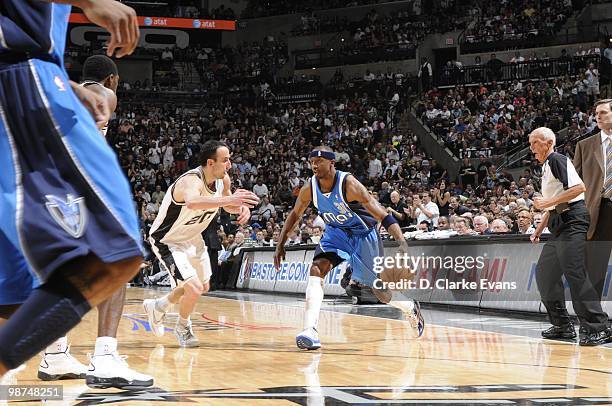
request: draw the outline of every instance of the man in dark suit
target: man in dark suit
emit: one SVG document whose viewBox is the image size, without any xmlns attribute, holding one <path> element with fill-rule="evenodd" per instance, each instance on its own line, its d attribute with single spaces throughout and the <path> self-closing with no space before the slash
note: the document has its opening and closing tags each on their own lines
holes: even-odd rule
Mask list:
<svg viewBox="0 0 612 406">
<path fill-rule="evenodd" d="M 610 254 L 612 247 L 612 110 L 612 99 L 605 99 L 596 102 L 596 118 L 600 132 L 579 142 L 575 150 L 574 165 L 579 175 L 583 180 L 586 187 L 586 204 L 588 208 L 591 222 L 587 235 L 586 265 L 588 274 L 594 287 L 601 297 L 604 287 Z"/>
</svg>

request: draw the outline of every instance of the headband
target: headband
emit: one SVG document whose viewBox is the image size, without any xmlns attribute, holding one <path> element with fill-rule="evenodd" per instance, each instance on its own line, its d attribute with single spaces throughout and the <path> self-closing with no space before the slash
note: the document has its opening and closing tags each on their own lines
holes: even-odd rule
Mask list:
<svg viewBox="0 0 612 406">
<path fill-rule="evenodd" d="M 311 158 L 319 157 L 330 160 L 335 160 L 335 153 L 327 151 L 317 150 L 316 151 L 312 151 L 309 156 Z"/>
</svg>

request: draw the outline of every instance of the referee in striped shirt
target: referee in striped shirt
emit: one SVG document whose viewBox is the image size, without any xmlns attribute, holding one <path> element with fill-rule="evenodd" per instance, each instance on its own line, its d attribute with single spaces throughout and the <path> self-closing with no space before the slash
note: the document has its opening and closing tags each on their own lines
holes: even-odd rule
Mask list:
<svg viewBox="0 0 612 406">
<path fill-rule="evenodd" d="M 542 197 L 534 198 L 534 206 L 545 211 L 544 218 L 530 239 L 534 242 L 538 242 L 543 229 L 548 225 L 551 235 L 544 246 L 536 267 L 536 278 L 542 301 L 547 310 L 552 327 L 542 332 L 542 337 L 550 339 L 576 339 L 576 332 L 566 308 L 562 275 L 566 278 L 569 285 L 573 306 L 579 320 L 581 334 L 579 344 L 583 346 L 593 346 L 612 342 L 612 331 L 608 326 L 608 318 L 602 309 L 599 296 L 586 275 L 584 263 L 586 236 L 590 221 L 584 198 L 585 187 L 570 159 L 554 151 L 556 140 L 554 132 L 548 128 L 542 127 L 533 131 L 529 137 L 530 147 L 539 162 L 543 164 L 542 189 Z"/>
</svg>

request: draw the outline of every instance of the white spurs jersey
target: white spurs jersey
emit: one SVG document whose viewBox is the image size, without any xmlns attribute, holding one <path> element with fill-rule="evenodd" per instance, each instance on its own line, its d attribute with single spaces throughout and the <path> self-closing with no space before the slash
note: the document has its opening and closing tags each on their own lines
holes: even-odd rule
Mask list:
<svg viewBox="0 0 612 406">
<path fill-rule="evenodd" d="M 216 180 L 214 186 L 215 190 L 211 190 L 206 183 L 205 179 L 200 167 L 195 169 L 188 171 L 179 177 L 169 188 L 165 195 L 159 210 L 158 215 L 153 224 L 149 233 L 150 237 L 151 243 L 157 245 L 168 245 L 179 244 L 193 239 L 201 235 L 208 226 L 218 212 L 218 208 L 205 210 L 194 210 L 190 209 L 183 203 L 176 202 L 172 196 L 174 188 L 179 179 L 187 175 L 197 175 L 202 181 L 201 196 L 220 197 L 223 195 L 223 190 L 224 186 L 223 179 Z"/>
<path fill-rule="evenodd" d="M 108 92 L 114 93 L 112 90 L 106 87 L 100 83 L 95 81 L 87 80 L 80 84 L 80 86 L 85 87 L 87 87 L 91 85 L 96 85 L 100 86 Z M 108 122 L 106 122 L 106 123 L 102 129 L 100 129 L 100 131 L 105 138 L 108 130 Z"/>
</svg>

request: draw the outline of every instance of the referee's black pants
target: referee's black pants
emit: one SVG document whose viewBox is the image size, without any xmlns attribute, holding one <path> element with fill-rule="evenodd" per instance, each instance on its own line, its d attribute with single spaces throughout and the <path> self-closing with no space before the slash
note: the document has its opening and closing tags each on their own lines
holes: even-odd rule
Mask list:
<svg viewBox="0 0 612 406">
<path fill-rule="evenodd" d="M 551 232 L 551 237 L 544 246 L 536 267 L 536 278 L 542 301 L 547 310 L 551 323 L 556 326 L 562 326 L 572 323 L 566 308 L 562 276 L 564 276 L 569 286 L 572 302 L 580 323 L 581 329 L 588 333 L 598 332 L 607 328 L 607 316 L 602 310 L 600 298 L 586 274 L 585 267 L 585 253 L 586 235 L 589 225 L 589 214 L 583 200 L 572 204 L 568 210 L 560 214 L 555 211 L 551 211 L 548 223 L 548 227 Z"/>
</svg>

